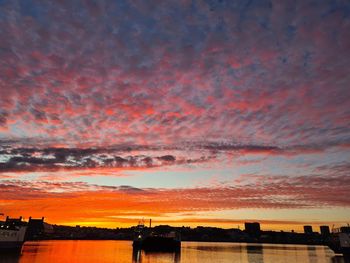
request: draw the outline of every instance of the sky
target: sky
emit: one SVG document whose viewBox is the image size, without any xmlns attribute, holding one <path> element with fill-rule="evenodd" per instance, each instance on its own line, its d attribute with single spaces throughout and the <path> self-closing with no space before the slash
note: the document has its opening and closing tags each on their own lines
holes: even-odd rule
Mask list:
<svg viewBox="0 0 350 263">
<path fill-rule="evenodd" d="M 302 229 L 303 224 L 339 226 L 350 221 L 350 2 L 338 0 L 267 1 L 263 0 L 178 0 L 174 1 L 154 0 L 94 0 L 77 1 L 67 0 L 0 0 L 0 212 L 10 216 L 45 217 L 47 222 L 56 224 L 116 227 L 136 225 L 139 220 L 152 218 L 155 224 L 185 225 L 189 226 L 204 225 L 231 228 L 241 226 L 246 221 L 260 221 L 263 229 Z"/>
</svg>

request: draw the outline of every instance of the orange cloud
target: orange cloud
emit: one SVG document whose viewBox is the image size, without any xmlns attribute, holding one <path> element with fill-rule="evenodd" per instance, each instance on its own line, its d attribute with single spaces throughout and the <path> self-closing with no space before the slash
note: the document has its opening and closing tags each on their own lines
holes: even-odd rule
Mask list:
<svg viewBox="0 0 350 263">
<path fill-rule="evenodd" d="M 189 220 L 198 212 L 221 211 L 248 208 L 283 209 L 342 207 L 349 207 L 350 201 L 347 194 L 350 183 L 348 177 L 324 176 L 311 177 L 303 176 L 291 178 L 281 177 L 261 177 L 256 176 L 245 183 L 229 186 L 210 188 L 194 188 L 156 189 L 148 188 L 142 189 L 129 186 L 101 186 L 75 182 L 39 182 L 3 181 L 0 185 L 0 196 L 1 208 L 6 214 L 38 217 L 45 216 L 50 222 L 57 223 L 94 222 L 99 222 L 110 226 L 129 223 L 137 218 L 152 217 L 161 221 L 174 222 L 184 217 L 179 214 L 190 214 L 183 218 Z M 198 218 L 198 222 L 215 224 L 214 219 L 202 219 Z M 225 221 L 216 220 L 218 224 L 226 224 L 230 221 Z M 323 191 L 327 183 L 327 192 Z"/>
</svg>

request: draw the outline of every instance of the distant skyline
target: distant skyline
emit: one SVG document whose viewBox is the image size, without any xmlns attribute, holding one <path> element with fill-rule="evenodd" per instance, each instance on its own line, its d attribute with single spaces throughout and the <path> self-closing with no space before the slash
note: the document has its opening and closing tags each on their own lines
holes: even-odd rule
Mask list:
<svg viewBox="0 0 350 263">
<path fill-rule="evenodd" d="M 0 0 L 0 212 L 10 216 L 45 217 L 49 223 L 59 224 L 115 227 L 135 225 L 142 218 L 152 218 L 155 223 L 176 225 L 236 227 L 246 221 L 261 221 L 263 229 L 302 230 L 303 224 L 339 226 L 350 222 L 350 1 L 320 1 L 210 0 L 148 1 L 100 0 L 72 1 Z"/>
</svg>

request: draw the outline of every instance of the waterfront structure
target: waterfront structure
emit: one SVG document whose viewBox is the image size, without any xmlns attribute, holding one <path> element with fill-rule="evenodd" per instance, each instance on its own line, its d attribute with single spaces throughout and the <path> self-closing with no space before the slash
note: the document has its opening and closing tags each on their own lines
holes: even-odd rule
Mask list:
<svg viewBox="0 0 350 263">
<path fill-rule="evenodd" d="M 325 225 L 321 226 L 320 227 L 320 231 L 321 235 L 326 237 L 330 235 L 330 230 L 329 226 Z"/>
<path fill-rule="evenodd" d="M 350 228 L 349 226 L 345 226 L 343 227 L 337 228 L 332 230 L 331 236 L 329 240 L 328 245 L 335 253 L 349 256 L 350 254 Z"/>
<path fill-rule="evenodd" d="M 304 233 L 307 234 L 313 234 L 313 231 L 312 226 L 308 225 L 306 225 L 302 228 L 304 228 Z"/>
<path fill-rule="evenodd" d="M 261 230 L 260 227 L 260 223 L 256 222 L 245 222 L 245 232 L 250 235 L 255 236 L 260 235 Z"/>
<path fill-rule="evenodd" d="M 22 222 L 22 217 L 18 218 L 11 218 L 7 217 L 5 222 L 0 222 L 0 251 L 8 252 L 11 251 L 20 251 L 24 242 L 25 238 L 25 235 L 27 227 L 23 221 Z"/>
<path fill-rule="evenodd" d="M 53 232 L 53 228 L 52 225 L 48 224 L 49 223 L 44 222 L 44 217 L 43 217 L 39 219 L 35 219 L 31 217 L 29 217 L 27 233 L 26 234 L 26 239 L 29 240 L 34 240 L 43 238 L 45 235 L 54 233 Z"/>
<path fill-rule="evenodd" d="M 151 219 L 150 222 L 150 226 L 147 230 L 141 220 L 135 230 L 135 236 L 133 242 L 133 249 L 135 250 L 156 251 L 179 251 L 181 247 L 181 239 L 179 234 L 174 231 L 167 233 L 158 233 L 151 231 Z"/>
</svg>

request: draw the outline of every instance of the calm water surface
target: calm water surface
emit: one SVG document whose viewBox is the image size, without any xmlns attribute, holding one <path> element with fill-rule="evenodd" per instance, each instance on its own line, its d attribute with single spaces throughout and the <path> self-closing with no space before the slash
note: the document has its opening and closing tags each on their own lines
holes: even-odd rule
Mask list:
<svg viewBox="0 0 350 263">
<path fill-rule="evenodd" d="M 131 241 L 40 241 L 38 242 L 26 242 L 21 255 L 0 255 L 0 263 L 63 263 L 67 262 L 82 263 L 101 263 L 118 262 L 146 263 L 150 262 L 161 263 L 166 263 L 170 262 L 183 263 L 235 262 L 240 263 L 274 263 L 285 262 L 292 263 L 296 262 L 309 263 L 348 263 L 350 261 L 340 256 L 335 256 L 333 252 L 326 247 L 320 246 L 289 245 L 253 244 L 238 243 L 182 242 L 182 246 L 181 253 L 155 253 L 133 252 Z"/>
</svg>

